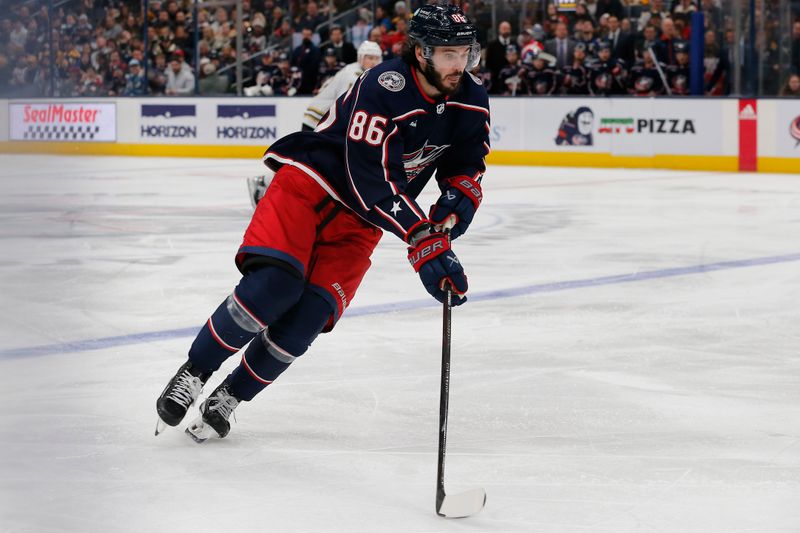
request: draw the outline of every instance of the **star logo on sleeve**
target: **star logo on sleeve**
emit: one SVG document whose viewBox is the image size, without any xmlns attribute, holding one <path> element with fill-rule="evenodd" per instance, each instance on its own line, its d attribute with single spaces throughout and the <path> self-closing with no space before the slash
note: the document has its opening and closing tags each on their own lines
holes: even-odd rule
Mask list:
<svg viewBox="0 0 800 533">
<path fill-rule="evenodd" d="M 393 201 L 393 206 L 390 211 L 396 219 L 397 217 L 397 213 L 402 210 L 400 206 L 400 202 L 398 201 Z"/>
<path fill-rule="evenodd" d="M 395 202 L 394 200 L 392 203 L 392 208 L 389 210 L 396 219 L 397 217 L 397 213 L 398 213 L 404 209 L 400 206 L 400 201 Z"/>
</svg>

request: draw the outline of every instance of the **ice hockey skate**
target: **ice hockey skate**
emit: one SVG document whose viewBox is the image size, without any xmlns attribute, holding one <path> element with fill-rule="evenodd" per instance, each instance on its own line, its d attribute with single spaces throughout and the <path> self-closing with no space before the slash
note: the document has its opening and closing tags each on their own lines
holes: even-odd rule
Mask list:
<svg viewBox="0 0 800 533">
<path fill-rule="evenodd" d="M 201 392 L 204 384 L 210 374 L 202 374 L 188 361 L 179 368 L 177 372 L 169 382 L 157 400 L 156 406 L 159 419 L 155 431 L 156 436 L 163 432 L 167 425 L 176 426 L 183 420 L 190 406 L 194 404 Z"/>
<path fill-rule="evenodd" d="M 229 418 L 240 402 L 230 391 L 227 383 L 223 382 L 200 406 L 201 415 L 191 423 L 185 432 L 197 443 L 202 443 L 212 437 L 223 438 L 229 433 L 230 427 Z"/>
</svg>

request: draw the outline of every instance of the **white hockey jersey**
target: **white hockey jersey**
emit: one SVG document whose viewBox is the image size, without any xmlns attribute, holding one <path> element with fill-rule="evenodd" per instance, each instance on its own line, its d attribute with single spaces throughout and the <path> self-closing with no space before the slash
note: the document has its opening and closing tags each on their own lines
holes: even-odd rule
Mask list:
<svg viewBox="0 0 800 533">
<path fill-rule="evenodd" d="M 303 124 L 314 129 L 336 100 L 341 95 L 348 91 L 354 84 L 364 71 L 358 61 L 347 65 L 343 68 L 334 76 L 324 83 L 319 92 L 312 100 L 305 113 L 303 119 Z"/>
</svg>

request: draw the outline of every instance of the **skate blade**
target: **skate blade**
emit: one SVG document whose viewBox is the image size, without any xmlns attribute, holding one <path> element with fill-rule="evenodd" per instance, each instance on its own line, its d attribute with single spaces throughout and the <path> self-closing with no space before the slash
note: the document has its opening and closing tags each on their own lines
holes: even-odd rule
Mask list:
<svg viewBox="0 0 800 533">
<path fill-rule="evenodd" d="M 197 443 L 203 443 L 210 438 L 215 437 L 220 438 L 218 433 L 211 426 L 204 423 L 201 416 L 194 421 L 186 428 L 185 433 L 193 439 Z"/>
<path fill-rule="evenodd" d="M 162 420 L 158 418 L 155 430 L 155 436 L 157 436 L 161 433 L 167 428 L 167 424 Z"/>
</svg>

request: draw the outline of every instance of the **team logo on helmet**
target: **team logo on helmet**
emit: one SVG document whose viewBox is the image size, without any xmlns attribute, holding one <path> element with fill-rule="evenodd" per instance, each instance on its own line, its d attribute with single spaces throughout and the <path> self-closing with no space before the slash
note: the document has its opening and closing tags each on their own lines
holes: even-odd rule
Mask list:
<svg viewBox="0 0 800 533">
<path fill-rule="evenodd" d="M 378 83 L 389 91 L 398 92 L 404 88 L 405 84 L 405 77 L 398 72 L 394 71 L 387 71 L 380 75 L 378 79 Z"/>
</svg>

